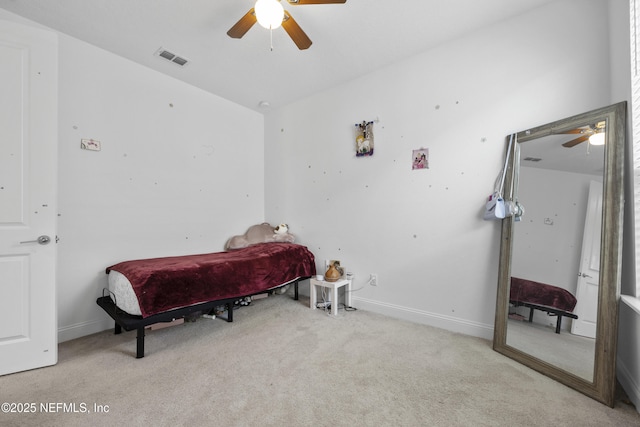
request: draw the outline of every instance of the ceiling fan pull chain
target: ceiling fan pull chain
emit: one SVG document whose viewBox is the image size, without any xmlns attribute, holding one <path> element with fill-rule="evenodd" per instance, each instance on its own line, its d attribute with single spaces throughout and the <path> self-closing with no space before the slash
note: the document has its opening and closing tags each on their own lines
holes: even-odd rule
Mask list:
<svg viewBox="0 0 640 427">
<path fill-rule="evenodd" d="M 273 30 L 270 26 L 270 50 L 273 51 Z"/>
</svg>

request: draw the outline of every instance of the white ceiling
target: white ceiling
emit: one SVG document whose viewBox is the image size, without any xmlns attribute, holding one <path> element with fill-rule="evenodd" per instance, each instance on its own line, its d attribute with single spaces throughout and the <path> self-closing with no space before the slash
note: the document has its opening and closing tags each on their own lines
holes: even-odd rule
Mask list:
<svg viewBox="0 0 640 427">
<path fill-rule="evenodd" d="M 520 156 L 522 166 L 527 167 L 576 173 L 602 176 L 604 172 L 604 156 L 605 146 L 594 146 L 584 142 L 570 148 L 563 147 L 562 144 L 574 139 L 577 135 L 559 134 L 561 135 L 550 135 L 537 139 L 524 142 L 520 145 L 521 149 Z M 526 158 L 536 158 L 541 160 L 537 162 L 527 161 Z"/>
<path fill-rule="evenodd" d="M 2 8 L 176 78 L 254 110 L 265 111 L 259 102 L 268 101 L 271 108 L 276 108 L 355 78 L 481 28 L 526 12 L 554 0 L 349 0 L 345 4 L 292 6 L 283 1 L 285 7 L 314 43 L 308 50 L 300 52 L 281 27 L 273 32 L 273 51 L 271 51 L 269 31 L 256 24 L 242 39 L 231 39 L 226 33 L 253 5 L 256 0 L 0 0 Z M 191 61 L 186 67 L 180 67 L 153 54 L 161 47 Z"/>
</svg>

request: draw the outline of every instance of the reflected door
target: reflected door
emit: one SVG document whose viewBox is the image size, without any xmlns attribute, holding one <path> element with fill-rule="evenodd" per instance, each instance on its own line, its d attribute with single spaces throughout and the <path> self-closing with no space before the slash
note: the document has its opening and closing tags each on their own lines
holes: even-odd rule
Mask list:
<svg viewBox="0 0 640 427">
<path fill-rule="evenodd" d="M 596 333 L 600 267 L 600 252 L 602 208 L 602 184 L 592 180 L 590 184 L 582 247 L 580 269 L 578 273 L 578 281 L 576 294 L 577 302 L 575 313 L 579 318 L 573 321 L 571 333 L 595 339 Z"/>
</svg>

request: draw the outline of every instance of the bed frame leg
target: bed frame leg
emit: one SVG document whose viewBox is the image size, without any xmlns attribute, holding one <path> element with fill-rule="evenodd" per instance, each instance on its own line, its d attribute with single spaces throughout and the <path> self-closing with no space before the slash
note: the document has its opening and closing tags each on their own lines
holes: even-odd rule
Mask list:
<svg viewBox="0 0 640 427">
<path fill-rule="evenodd" d="M 294 296 L 294 300 L 298 300 L 298 285 L 299 281 L 296 281 L 294 285 L 295 294 Z"/>
<path fill-rule="evenodd" d="M 114 330 L 114 334 L 119 335 L 117 334 L 121 334 L 122 330 L 121 326 L 117 323 L 116 322 Z"/>
<path fill-rule="evenodd" d="M 556 330 L 554 331 L 558 334 L 560 334 L 562 319 L 563 316 L 559 315 L 558 314 L 557 319 Z"/>
<path fill-rule="evenodd" d="M 139 327 L 141 328 L 137 328 L 137 351 L 136 358 L 143 358 L 144 356 L 144 346 L 145 328 L 143 327 Z"/>
</svg>

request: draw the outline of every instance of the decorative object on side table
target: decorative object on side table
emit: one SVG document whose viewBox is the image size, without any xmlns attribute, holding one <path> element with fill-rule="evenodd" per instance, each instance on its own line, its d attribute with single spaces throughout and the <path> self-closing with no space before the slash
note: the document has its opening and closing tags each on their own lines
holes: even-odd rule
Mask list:
<svg viewBox="0 0 640 427">
<path fill-rule="evenodd" d="M 329 267 L 325 273 L 324 278 L 326 281 L 330 282 L 334 282 L 340 279 L 341 275 L 341 274 L 334 264 L 332 262 Z"/>
</svg>

